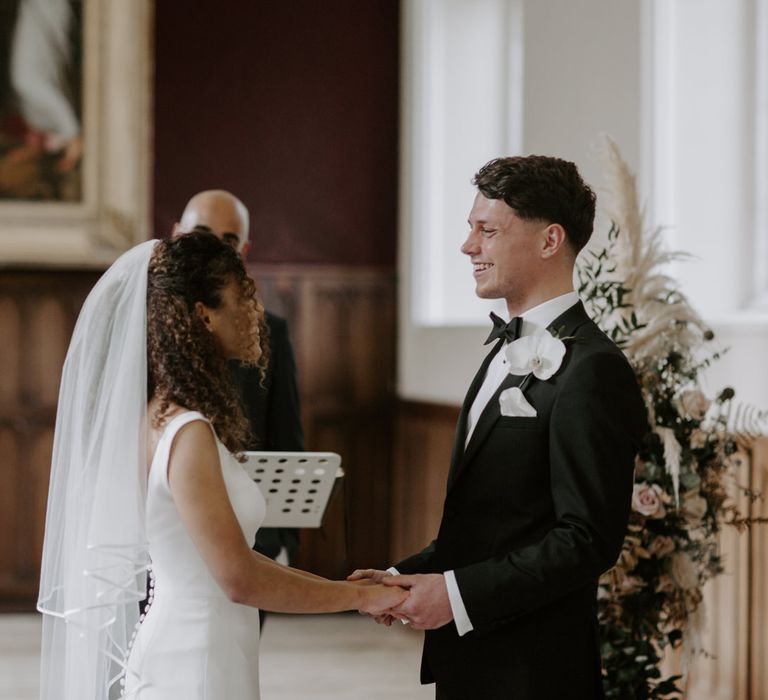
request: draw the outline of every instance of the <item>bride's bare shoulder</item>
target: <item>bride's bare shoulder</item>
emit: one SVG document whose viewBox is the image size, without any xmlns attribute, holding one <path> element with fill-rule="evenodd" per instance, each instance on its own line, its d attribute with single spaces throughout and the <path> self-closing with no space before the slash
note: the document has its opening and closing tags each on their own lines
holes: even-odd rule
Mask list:
<svg viewBox="0 0 768 700">
<path fill-rule="evenodd" d="M 148 446 L 149 456 L 153 455 L 158 443 L 164 432 L 169 422 L 177 416 L 192 411 L 186 407 L 172 402 L 161 412 L 161 402 L 157 399 L 153 399 L 148 403 L 147 412 L 149 435 Z M 201 421 L 192 421 L 181 428 L 174 438 L 174 443 L 181 441 L 187 443 L 192 442 L 194 446 L 202 446 L 212 441 L 212 434 L 210 428 Z"/>
<path fill-rule="evenodd" d="M 169 458 L 170 462 L 186 461 L 195 456 L 208 456 L 217 449 L 215 438 L 210 426 L 203 420 L 192 420 L 180 427 L 173 435 Z M 170 421 L 176 417 L 192 410 L 172 402 L 162 413 L 158 413 L 160 406 L 159 401 L 150 401 L 147 412 L 149 429 L 148 440 L 148 463 L 151 463 L 158 445 Z"/>
</svg>

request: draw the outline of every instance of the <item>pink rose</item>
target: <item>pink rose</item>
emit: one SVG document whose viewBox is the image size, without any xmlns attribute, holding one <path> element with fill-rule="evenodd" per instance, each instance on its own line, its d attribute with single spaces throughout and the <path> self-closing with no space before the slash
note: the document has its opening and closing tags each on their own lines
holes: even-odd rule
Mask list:
<svg viewBox="0 0 768 700">
<path fill-rule="evenodd" d="M 662 558 L 674 551 L 676 546 L 674 541 L 671 537 L 660 535 L 655 537 L 648 548 L 649 552 L 658 558 Z"/>
<path fill-rule="evenodd" d="M 700 449 L 706 446 L 708 439 L 708 435 L 698 427 L 691 432 L 689 441 L 691 448 L 696 449 Z"/>
<path fill-rule="evenodd" d="M 625 596 L 632 595 L 638 592 L 647 585 L 645 580 L 638 576 L 629 575 L 625 577 L 621 580 L 618 592 L 619 596 Z"/>
<path fill-rule="evenodd" d="M 663 489 L 657 484 L 640 483 L 633 486 L 632 505 L 633 510 L 647 517 L 660 519 L 664 517 L 666 513 L 663 503 Z"/>
<path fill-rule="evenodd" d="M 702 392 L 697 389 L 690 389 L 682 392 L 678 398 L 678 409 L 683 416 L 693 420 L 699 421 L 703 419 L 710 405 L 710 401 L 706 398 Z"/>
</svg>

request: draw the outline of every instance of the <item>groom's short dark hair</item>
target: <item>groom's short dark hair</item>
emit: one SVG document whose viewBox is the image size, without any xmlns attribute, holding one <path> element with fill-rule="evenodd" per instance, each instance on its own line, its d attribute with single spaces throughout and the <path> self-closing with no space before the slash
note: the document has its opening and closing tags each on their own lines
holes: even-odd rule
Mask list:
<svg viewBox="0 0 768 700">
<path fill-rule="evenodd" d="M 586 245 L 592 233 L 595 213 L 595 193 L 583 180 L 575 164 L 565 160 L 549 156 L 532 155 L 500 158 L 489 161 L 475 175 L 471 183 L 488 199 L 501 199 L 523 219 L 544 221 L 560 224 L 564 229 L 571 247 L 576 254 Z"/>
</svg>

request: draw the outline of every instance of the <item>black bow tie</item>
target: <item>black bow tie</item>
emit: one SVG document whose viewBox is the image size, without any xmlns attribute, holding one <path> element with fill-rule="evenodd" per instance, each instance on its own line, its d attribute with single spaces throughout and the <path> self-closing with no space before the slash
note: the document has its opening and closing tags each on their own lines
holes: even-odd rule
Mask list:
<svg viewBox="0 0 768 700">
<path fill-rule="evenodd" d="M 493 323 L 493 329 L 484 343 L 486 345 L 500 338 L 504 338 L 507 342 L 511 342 L 515 340 L 520 336 L 522 328 L 522 317 L 517 316 L 513 318 L 507 323 L 500 317 L 491 311 L 490 316 Z"/>
</svg>

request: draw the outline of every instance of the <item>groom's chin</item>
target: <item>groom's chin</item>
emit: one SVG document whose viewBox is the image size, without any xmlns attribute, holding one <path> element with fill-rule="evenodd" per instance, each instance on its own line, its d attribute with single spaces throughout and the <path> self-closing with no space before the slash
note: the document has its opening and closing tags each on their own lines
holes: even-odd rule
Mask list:
<svg viewBox="0 0 768 700">
<path fill-rule="evenodd" d="M 485 299 L 490 300 L 501 298 L 501 295 L 485 287 L 480 283 L 476 283 L 475 292 L 476 296 L 481 299 Z"/>
</svg>

